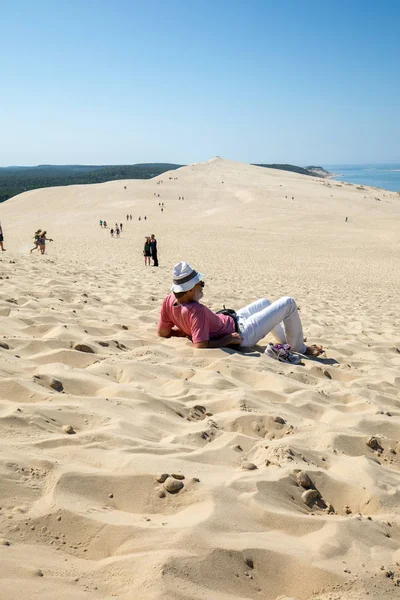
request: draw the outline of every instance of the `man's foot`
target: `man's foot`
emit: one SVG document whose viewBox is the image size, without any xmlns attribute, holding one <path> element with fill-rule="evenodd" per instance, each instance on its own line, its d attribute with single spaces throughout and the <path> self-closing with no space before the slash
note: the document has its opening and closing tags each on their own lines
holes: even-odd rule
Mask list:
<svg viewBox="0 0 400 600">
<path fill-rule="evenodd" d="M 306 352 L 305 350 L 304 355 L 313 357 L 317 357 L 324 353 L 325 351 L 322 346 L 321 346 L 314 344 L 306 347 Z"/>
</svg>

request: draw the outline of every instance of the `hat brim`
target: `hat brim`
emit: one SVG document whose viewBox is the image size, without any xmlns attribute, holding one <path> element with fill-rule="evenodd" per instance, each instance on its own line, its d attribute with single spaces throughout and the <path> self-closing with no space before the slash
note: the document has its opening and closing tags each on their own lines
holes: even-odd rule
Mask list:
<svg viewBox="0 0 400 600">
<path fill-rule="evenodd" d="M 181 284 L 172 284 L 171 289 L 171 291 L 179 293 L 180 292 L 185 292 L 190 290 L 199 282 L 204 280 L 204 276 L 203 274 L 198 272 L 196 276 L 192 279 L 180 285 Z"/>
</svg>

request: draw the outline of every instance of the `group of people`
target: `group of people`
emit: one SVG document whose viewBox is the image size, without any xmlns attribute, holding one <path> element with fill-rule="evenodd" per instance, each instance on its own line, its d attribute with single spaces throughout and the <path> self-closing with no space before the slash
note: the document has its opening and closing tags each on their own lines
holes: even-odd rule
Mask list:
<svg viewBox="0 0 400 600">
<path fill-rule="evenodd" d="M 157 267 L 159 266 L 158 259 L 157 241 L 154 234 L 151 234 L 151 236 L 147 236 L 145 239 L 143 254 L 144 256 L 145 266 L 151 266 L 150 259 L 154 260 L 153 261 L 153 266 Z"/>
<path fill-rule="evenodd" d="M 146 236 L 143 251 L 145 266 L 151 266 L 151 259 L 153 262 L 152 266 L 157 267 L 159 266 L 158 258 L 157 241 L 154 234 L 149 235 L 151 236 Z M 116 225 L 110 229 L 110 233 L 111 237 L 119 238 L 122 232 L 123 228 L 123 222 L 114 224 Z M 100 227 L 107 227 L 107 222 L 100 219 Z M 126 214 L 126 220 L 128 221 L 132 220 L 132 215 Z M 141 221 L 141 216 L 139 216 L 137 220 Z M 144 216 L 144 220 L 148 220 L 146 216 Z"/>
<path fill-rule="evenodd" d="M 35 232 L 34 237 L 34 246 L 30 251 L 31 254 L 34 250 L 39 250 L 42 255 L 45 253 L 46 247 L 46 241 L 51 241 L 49 242 L 55 241 L 52 239 L 47 237 L 47 232 L 40 229 L 39 229 Z"/>
<path fill-rule="evenodd" d="M 30 251 L 31 254 L 34 250 L 39 250 L 42 255 L 46 252 L 46 242 L 48 241 L 50 242 L 55 241 L 51 238 L 47 237 L 47 232 L 39 228 L 34 234 L 34 247 Z M 5 252 L 4 244 L 3 246 L 4 241 L 4 237 L 2 227 L 0 221 L 0 249 Z"/>
<path fill-rule="evenodd" d="M 114 233 L 117 238 L 119 238 L 121 233 L 123 229 L 123 225 L 121 222 L 118 226 L 118 223 L 115 223 L 115 228 L 116 229 L 112 228 L 110 230 L 111 237 L 114 237 Z"/>
</svg>

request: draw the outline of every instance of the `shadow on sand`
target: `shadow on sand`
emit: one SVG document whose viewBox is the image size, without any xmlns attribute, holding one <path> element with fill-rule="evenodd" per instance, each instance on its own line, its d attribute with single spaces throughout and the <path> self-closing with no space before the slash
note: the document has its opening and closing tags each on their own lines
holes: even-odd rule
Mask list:
<svg viewBox="0 0 400 600">
<path fill-rule="evenodd" d="M 260 358 L 261 355 L 263 355 L 266 347 L 257 345 L 251 348 L 231 347 L 227 347 L 221 348 L 225 353 L 233 355 L 236 354 L 240 354 L 256 358 Z M 325 358 L 321 356 L 317 357 L 309 356 L 305 356 L 301 355 L 302 360 L 313 361 L 325 365 L 336 365 L 340 363 L 334 358 Z M 305 362 L 302 362 L 298 365 L 292 365 L 295 366 L 304 366 Z"/>
</svg>

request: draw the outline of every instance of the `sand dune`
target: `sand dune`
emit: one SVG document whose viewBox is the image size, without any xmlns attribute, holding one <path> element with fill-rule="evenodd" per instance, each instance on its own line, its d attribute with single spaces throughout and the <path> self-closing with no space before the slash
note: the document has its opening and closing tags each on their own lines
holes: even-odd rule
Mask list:
<svg viewBox="0 0 400 600">
<path fill-rule="evenodd" d="M 400 590 L 400 320 L 397 305 L 400 279 L 399 194 L 215 159 L 167 173 L 151 181 L 124 181 L 30 191 L 0 205 L 6 251 L 0 257 L 0 498 L 0 569 L 3 598 L 107 599 L 320 600 L 397 598 Z M 294 366 L 273 362 L 262 354 L 268 338 L 249 351 L 195 350 L 188 340 L 156 338 L 159 307 L 169 288 L 172 264 L 184 258 L 206 273 L 205 302 L 215 310 L 224 304 L 236 309 L 261 296 L 293 295 L 298 302 L 308 340 L 326 345 L 326 356 Z M 145 268 L 142 255 L 144 236 L 155 232 L 159 242 L 160 268 Z M 40 226 L 56 241 L 49 243 L 46 256 L 29 255 L 32 234 Z M 99 218 L 125 224 L 121 239 L 114 239 L 98 225 Z M 318 490 L 319 496 L 305 504 L 306 489 Z M 175 494 L 164 489 L 179 482 L 184 486 Z M 161 473 L 171 476 L 164 483 L 156 481 Z"/>
</svg>

